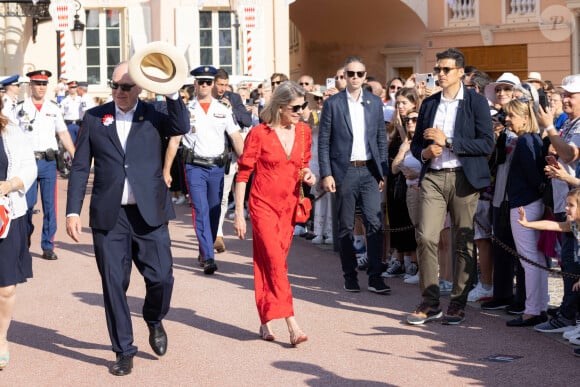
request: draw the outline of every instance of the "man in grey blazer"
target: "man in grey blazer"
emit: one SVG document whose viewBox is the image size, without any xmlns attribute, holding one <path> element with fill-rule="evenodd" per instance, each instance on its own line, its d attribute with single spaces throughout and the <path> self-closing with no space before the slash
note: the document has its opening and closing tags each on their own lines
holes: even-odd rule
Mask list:
<svg viewBox="0 0 580 387">
<path fill-rule="evenodd" d="M 473 223 L 479 197 L 479 191 L 490 185 L 490 175 L 487 160 L 494 146 L 494 134 L 487 100 L 473 90 L 466 89 L 461 82 L 464 72 L 464 55 L 458 50 L 452 48 L 438 54 L 434 73 L 438 76 L 442 91 L 424 100 L 421 106 L 415 133 L 411 146 L 412 154 L 423 163 L 420 178 L 421 195 L 420 200 L 420 217 L 416 230 L 420 279 L 419 283 L 423 300 L 414 313 L 408 315 L 407 322 L 414 325 L 422 324 L 427 321 L 440 318 L 443 314 L 439 303 L 440 291 L 438 283 L 438 238 L 448 211 L 455 231 L 452 249 L 455 253 L 455 262 L 453 288 L 449 307 L 443 319 L 444 324 L 457 325 L 465 319 L 464 311 L 471 285 L 471 274 L 476 266 L 473 252 L 474 234 Z"/>
<path fill-rule="evenodd" d="M 368 277 L 368 290 L 379 294 L 390 293 L 390 287 L 385 284 L 381 276 L 381 262 L 383 238 L 383 222 L 381 210 L 381 194 L 385 183 L 384 174 L 387 169 L 387 154 L 386 133 L 382 109 L 383 104 L 380 98 L 362 89 L 366 74 L 366 67 L 360 58 L 352 57 L 347 59 L 344 68 L 344 74 L 346 81 L 346 89 L 332 96 L 325 102 L 320 119 L 319 132 L 319 159 L 321 182 L 324 191 L 336 193 L 339 248 L 342 267 L 345 282 L 344 287 L 347 292 L 360 292 L 357 276 L 357 264 L 353 244 L 353 233 L 356 204 L 360 206 L 366 228 L 367 253 L 369 262 L 367 271 Z"/>
</svg>

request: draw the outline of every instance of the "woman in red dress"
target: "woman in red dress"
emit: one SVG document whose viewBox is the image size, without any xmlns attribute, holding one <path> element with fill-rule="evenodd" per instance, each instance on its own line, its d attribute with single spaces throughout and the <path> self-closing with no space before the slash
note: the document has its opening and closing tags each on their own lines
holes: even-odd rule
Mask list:
<svg viewBox="0 0 580 387">
<path fill-rule="evenodd" d="M 293 236 L 294 224 L 293 217 L 299 198 L 299 188 L 302 181 L 312 187 L 316 180 L 314 175 L 307 166 L 311 156 L 311 131 L 308 125 L 300 121 L 302 110 L 307 107 L 304 98 L 305 91 L 296 83 L 287 81 L 279 85 L 261 114 L 263 123 L 251 129 L 245 141 L 243 154 L 238 161 L 238 172 L 235 191 L 235 212 L 234 229 L 239 239 L 245 239 L 246 223 L 244 216 L 244 195 L 250 174 L 254 172 L 249 201 L 249 206 L 253 235 L 254 280 L 256 304 L 261 321 L 260 332 L 262 339 L 270 341 L 276 339 L 268 322 L 274 319 L 285 318 L 290 335 L 291 344 L 296 345 L 308 339 L 300 328 L 294 316 L 292 295 L 287 273 L 287 265 L 286 260 Z"/>
</svg>

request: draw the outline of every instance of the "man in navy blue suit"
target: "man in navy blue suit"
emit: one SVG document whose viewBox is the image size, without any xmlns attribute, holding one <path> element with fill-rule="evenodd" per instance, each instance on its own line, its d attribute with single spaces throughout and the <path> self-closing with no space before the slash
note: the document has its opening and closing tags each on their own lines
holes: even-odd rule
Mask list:
<svg viewBox="0 0 580 387">
<path fill-rule="evenodd" d="M 366 236 L 368 263 L 368 290 L 379 294 L 390 293 L 390 287 L 385 284 L 381 276 L 381 263 L 383 244 L 383 223 L 381 209 L 381 194 L 385 183 L 384 174 L 387 170 L 387 153 L 386 134 L 381 99 L 373 94 L 362 89 L 366 74 L 366 67 L 360 58 L 352 57 L 347 59 L 344 68 L 346 88 L 327 99 L 322 110 L 319 127 L 319 159 L 321 182 L 324 191 L 336 193 L 339 248 L 344 280 L 344 290 L 357 293 L 360 289 L 357 277 L 357 263 L 353 243 L 353 233 L 356 205 L 360 205 L 367 232 Z"/>
<path fill-rule="evenodd" d="M 94 178 L 90 207 L 90 217 L 96 261 L 102 281 L 106 319 L 113 350 L 116 354 L 116 363 L 110 370 L 113 375 L 123 376 L 131 372 L 137 347 L 133 345 L 133 333 L 130 312 L 126 296 L 133 261 L 145 279 L 146 293 L 142 313 L 150 333 L 149 342 L 156 355 L 163 356 L 167 348 L 167 337 L 162 321 L 169 309 L 174 280 L 173 276 L 168 221 L 175 217 L 168 190 L 163 178 L 162 137 L 182 135 L 189 130 L 189 117 L 185 106 L 177 92 L 167 98 L 166 106 L 162 103 L 155 105 L 140 101 L 138 97 L 142 89 L 133 82 L 128 72 L 127 61 L 115 67 L 110 83 L 113 101 L 86 112 L 77 143 L 77 149 L 70 176 L 67 201 L 67 233 L 78 242 L 82 227 L 79 215 L 81 210 L 91 167 L 94 161 Z"/>
<path fill-rule="evenodd" d="M 473 256 L 474 233 L 473 224 L 480 191 L 490 185 L 490 173 L 487 160 L 494 146 L 494 135 L 489 107 L 486 98 L 462 85 L 465 59 L 459 50 L 452 48 L 438 54 L 434 74 L 438 75 L 441 91 L 425 99 L 421 105 L 415 134 L 411 146 L 412 154 L 423 163 L 420 178 L 421 193 L 420 202 L 420 217 L 416 232 L 422 302 L 415 311 L 407 317 L 407 323 L 415 325 L 422 324 L 427 321 L 440 318 L 443 314 L 439 302 L 440 292 L 438 278 L 438 247 L 440 232 L 443 226 L 448 211 L 455 231 L 452 249 L 455 253 L 454 278 L 450 304 L 443 318 L 443 324 L 455 325 L 461 323 L 465 317 L 464 311 L 471 285 L 471 274 L 475 268 L 475 260 Z"/>
</svg>

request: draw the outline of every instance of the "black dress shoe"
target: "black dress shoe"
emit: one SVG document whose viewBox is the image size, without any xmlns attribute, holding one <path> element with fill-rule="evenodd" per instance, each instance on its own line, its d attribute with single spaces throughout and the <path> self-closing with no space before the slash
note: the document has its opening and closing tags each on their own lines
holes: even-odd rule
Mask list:
<svg viewBox="0 0 580 387">
<path fill-rule="evenodd" d="M 43 250 L 42 258 L 46 260 L 57 260 L 58 257 L 57 256 L 54 252 L 53 250 L 49 249 L 45 250 Z"/>
<path fill-rule="evenodd" d="M 149 338 L 149 342 L 153 350 L 158 356 L 162 356 L 166 353 L 167 347 L 167 336 L 162 324 L 158 327 L 148 327 L 150 333 Z"/>
<path fill-rule="evenodd" d="M 219 269 L 215 263 L 214 259 L 208 259 L 206 260 L 205 260 L 203 268 L 204 274 L 210 275 Z"/>
<path fill-rule="evenodd" d="M 133 366 L 133 355 L 127 355 L 117 354 L 116 362 L 110 370 L 110 373 L 117 376 L 124 376 L 130 374 L 132 370 Z"/>
</svg>

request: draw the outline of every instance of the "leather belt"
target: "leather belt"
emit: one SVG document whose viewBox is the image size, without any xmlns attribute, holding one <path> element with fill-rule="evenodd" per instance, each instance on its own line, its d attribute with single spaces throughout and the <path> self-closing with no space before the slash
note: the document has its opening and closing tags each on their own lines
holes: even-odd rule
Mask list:
<svg viewBox="0 0 580 387">
<path fill-rule="evenodd" d="M 82 120 L 65 120 L 65 124 L 69 125 L 71 124 L 80 125 L 81 121 Z"/>
<path fill-rule="evenodd" d="M 462 171 L 462 167 L 452 167 L 454 168 L 450 168 L 434 169 L 430 168 L 429 171 L 435 173 L 450 173 L 455 172 Z"/>
<path fill-rule="evenodd" d="M 370 160 L 352 160 L 354 161 L 350 161 L 350 166 L 357 167 L 363 167 L 367 165 L 369 161 Z"/>
<path fill-rule="evenodd" d="M 45 151 L 34 151 L 35 158 L 37 161 L 40 160 L 45 159 L 48 161 L 52 161 L 56 160 L 56 154 L 57 152 L 50 148 Z"/>
</svg>

